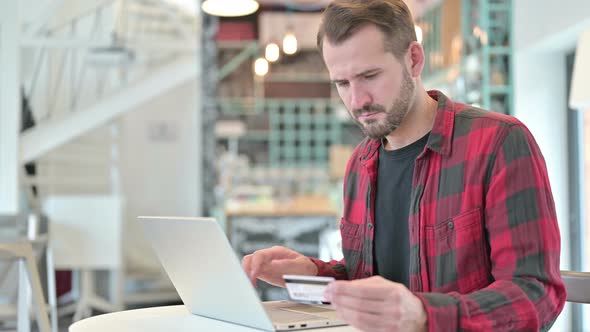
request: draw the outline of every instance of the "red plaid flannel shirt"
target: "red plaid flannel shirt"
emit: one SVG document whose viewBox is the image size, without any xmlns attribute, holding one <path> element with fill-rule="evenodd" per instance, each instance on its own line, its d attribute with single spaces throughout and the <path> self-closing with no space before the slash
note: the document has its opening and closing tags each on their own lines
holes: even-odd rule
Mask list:
<svg viewBox="0 0 590 332">
<path fill-rule="evenodd" d="M 560 276 L 560 235 L 546 167 L 540 150 L 528 129 L 515 118 L 453 102 L 437 90 L 428 94 L 438 102 L 438 111 L 426 148 L 416 159 L 411 196 L 409 224 L 410 248 L 410 290 L 422 300 L 428 315 L 429 331 L 450 331 L 467 330 L 496 331 L 518 330 L 535 331 L 548 330 L 564 306 L 566 292 Z M 374 203 L 380 141 L 365 139 L 354 151 L 348 163 L 344 187 L 344 211 L 340 226 L 344 259 L 340 261 L 324 262 L 314 259 L 320 275 L 333 276 L 339 279 L 357 279 L 373 276 Z"/>
</svg>

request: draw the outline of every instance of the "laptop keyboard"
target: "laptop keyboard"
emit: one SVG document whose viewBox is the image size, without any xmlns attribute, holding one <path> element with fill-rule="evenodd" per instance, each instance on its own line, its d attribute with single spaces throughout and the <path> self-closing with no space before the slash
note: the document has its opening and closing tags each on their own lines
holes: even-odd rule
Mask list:
<svg viewBox="0 0 590 332">
<path fill-rule="evenodd" d="M 327 306 L 317 305 L 302 304 L 298 303 L 295 303 L 283 308 L 285 310 L 291 310 L 306 313 L 314 314 L 321 313 L 334 312 L 334 309 L 331 308 Z"/>
<path fill-rule="evenodd" d="M 285 323 L 305 321 L 320 320 L 325 320 L 326 318 L 318 316 L 287 310 L 280 308 L 274 308 L 272 309 L 268 309 L 267 312 L 271 320 L 276 323 Z"/>
</svg>

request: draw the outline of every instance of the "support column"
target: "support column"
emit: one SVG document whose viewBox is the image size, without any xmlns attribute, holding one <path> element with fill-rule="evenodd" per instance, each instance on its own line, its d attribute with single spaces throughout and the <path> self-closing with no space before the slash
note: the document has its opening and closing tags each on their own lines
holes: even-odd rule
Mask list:
<svg viewBox="0 0 590 332">
<path fill-rule="evenodd" d="M 18 140 L 19 136 L 21 104 L 20 85 L 20 46 L 19 42 L 20 24 L 18 5 L 20 1 L 0 1 L 0 121 L 0 214 L 15 214 L 19 211 Z"/>
<path fill-rule="evenodd" d="M 215 168 L 216 161 L 214 128 L 218 116 L 216 94 L 219 73 L 217 67 L 217 48 L 214 42 L 215 35 L 218 29 L 219 19 L 216 17 L 202 14 L 202 28 L 200 44 L 202 48 L 200 52 L 202 69 L 201 78 L 198 82 L 201 88 L 201 108 L 199 119 L 202 126 L 202 132 L 199 140 L 202 147 L 198 155 L 201 155 L 203 159 L 201 173 L 202 171 L 201 193 L 214 193 L 215 184 L 217 180 Z M 206 195 L 201 194 L 202 200 L 202 215 L 210 215 L 217 204 L 215 195 L 210 194 Z"/>
</svg>

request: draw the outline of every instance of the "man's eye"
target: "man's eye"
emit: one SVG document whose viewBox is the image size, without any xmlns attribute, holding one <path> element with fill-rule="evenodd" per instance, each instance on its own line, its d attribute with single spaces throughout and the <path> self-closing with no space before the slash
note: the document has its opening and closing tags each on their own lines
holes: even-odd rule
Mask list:
<svg viewBox="0 0 590 332">
<path fill-rule="evenodd" d="M 337 82 L 335 83 L 336 87 L 340 88 L 347 87 L 349 83 L 347 82 Z"/>
<path fill-rule="evenodd" d="M 369 80 L 374 78 L 378 75 L 376 73 L 374 74 L 369 74 L 364 76 L 365 79 Z"/>
</svg>

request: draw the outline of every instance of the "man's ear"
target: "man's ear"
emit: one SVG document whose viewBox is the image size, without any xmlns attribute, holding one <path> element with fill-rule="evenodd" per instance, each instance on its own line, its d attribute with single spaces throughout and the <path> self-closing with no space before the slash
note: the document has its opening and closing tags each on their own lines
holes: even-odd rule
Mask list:
<svg viewBox="0 0 590 332">
<path fill-rule="evenodd" d="M 409 69 L 410 75 L 415 78 L 419 77 L 421 74 L 424 66 L 425 60 L 425 55 L 424 50 L 421 44 L 413 40 L 410 45 L 406 54 L 406 64 Z"/>
</svg>

